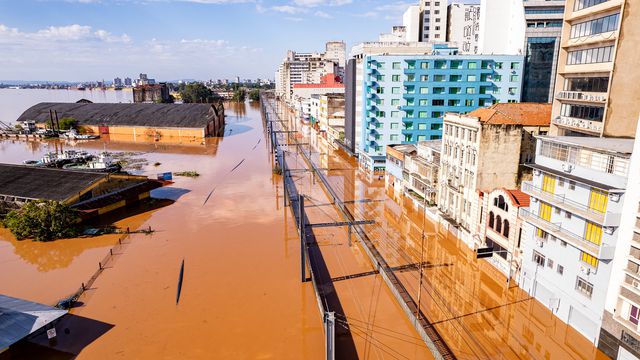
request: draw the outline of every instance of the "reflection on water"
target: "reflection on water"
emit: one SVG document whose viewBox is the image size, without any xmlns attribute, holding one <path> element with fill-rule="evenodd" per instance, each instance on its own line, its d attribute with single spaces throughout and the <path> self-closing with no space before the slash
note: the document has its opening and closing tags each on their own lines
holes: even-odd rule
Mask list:
<svg viewBox="0 0 640 360">
<path fill-rule="evenodd" d="M 383 180 L 370 176 L 357 168 L 356 163 L 331 147 L 322 137 L 312 133 L 310 141 L 312 155 L 318 163 L 333 169 L 327 172 L 330 181 L 356 219 L 374 219 L 377 223 L 365 226 L 369 236 L 391 267 L 400 267 L 426 261 L 424 276 L 421 283 L 417 266 L 395 273 L 417 303 L 419 292 L 422 310 L 460 359 L 606 359 L 604 355 L 579 333 L 556 318 L 550 310 L 512 283 L 508 289 L 505 276 L 484 260 L 476 260 L 474 252 L 440 225 L 425 217 L 422 209 L 415 207 L 411 200 L 394 194 L 392 189 L 385 189 Z M 421 243 L 425 233 L 424 249 Z"/>
</svg>

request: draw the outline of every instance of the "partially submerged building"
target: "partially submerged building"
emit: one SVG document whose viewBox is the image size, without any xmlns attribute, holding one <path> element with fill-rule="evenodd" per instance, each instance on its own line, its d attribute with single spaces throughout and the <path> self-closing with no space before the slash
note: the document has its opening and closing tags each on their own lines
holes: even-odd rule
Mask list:
<svg viewBox="0 0 640 360">
<path fill-rule="evenodd" d="M 157 138 L 168 137 L 184 137 L 203 138 L 209 136 L 218 136 L 223 134 L 225 121 L 223 103 L 213 104 L 158 104 L 136 103 L 131 104 L 115 103 L 63 103 L 43 102 L 35 105 L 25 111 L 18 119 L 18 123 L 34 120 L 39 127 L 46 127 L 57 115 L 57 119 L 68 118 L 73 118 L 81 132 L 104 135 L 110 134 Z"/>
<path fill-rule="evenodd" d="M 149 197 L 150 191 L 163 185 L 161 181 L 151 180 L 144 176 L 137 176 L 121 174 L 112 174 L 93 172 L 7 164 L 0 164 L 0 202 L 5 202 L 13 207 L 22 205 L 29 201 L 42 200 L 49 200 L 61 202 L 81 212 L 83 217 L 90 217 L 103 214 Z"/>
<path fill-rule="evenodd" d="M 0 353 L 17 342 L 35 333 L 45 330 L 55 329 L 54 325 L 56 321 L 67 313 L 67 311 L 46 305 L 24 300 L 3 295 L 0 295 Z M 56 333 L 52 330 L 50 336 Z"/>
</svg>

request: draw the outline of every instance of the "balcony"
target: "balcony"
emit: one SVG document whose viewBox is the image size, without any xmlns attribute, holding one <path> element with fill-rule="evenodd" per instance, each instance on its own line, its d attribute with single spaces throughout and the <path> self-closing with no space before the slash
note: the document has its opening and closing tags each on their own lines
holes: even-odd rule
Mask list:
<svg viewBox="0 0 640 360">
<path fill-rule="evenodd" d="M 591 209 L 587 206 L 572 200 L 568 199 L 563 195 L 546 192 L 530 183 L 526 181 L 522 183 L 522 191 L 534 198 L 540 199 L 564 210 L 606 227 L 618 227 L 620 223 L 621 214 L 608 212 L 602 213 L 593 209 Z"/>
<path fill-rule="evenodd" d="M 609 260 L 613 259 L 615 247 L 604 244 L 600 245 L 595 244 L 585 239 L 581 236 L 573 233 L 562 227 L 562 224 L 552 223 L 523 208 L 520 208 L 519 215 L 523 220 L 528 222 L 540 229 L 566 242 L 579 249 L 591 254 L 601 260 Z"/>
<path fill-rule="evenodd" d="M 369 111 L 376 111 L 377 107 L 376 105 L 369 105 L 365 108 Z"/>
<path fill-rule="evenodd" d="M 366 83 L 367 86 L 373 88 L 378 88 L 379 86 L 377 80 L 371 79 L 369 80 L 367 80 Z"/>
<path fill-rule="evenodd" d="M 564 116 L 558 116 L 553 119 L 553 123 L 559 126 L 573 129 L 578 130 L 591 132 L 595 134 L 601 134 L 603 127 L 603 122 L 585 120 L 583 119 Z"/>
<path fill-rule="evenodd" d="M 367 98 L 369 99 L 373 99 L 377 98 L 378 95 L 375 93 L 367 93 Z"/>
<path fill-rule="evenodd" d="M 379 71 L 375 68 L 368 68 L 366 71 L 367 75 L 374 75 L 379 74 Z"/>
<path fill-rule="evenodd" d="M 561 91 L 556 94 L 556 99 L 563 100 L 582 102 L 595 103 L 604 104 L 607 100 L 608 94 L 601 92 L 592 92 L 570 91 Z"/>
<path fill-rule="evenodd" d="M 403 72 L 405 74 L 415 74 L 416 72 L 416 68 L 412 69 L 406 68 L 408 69 L 404 69 Z"/>
</svg>

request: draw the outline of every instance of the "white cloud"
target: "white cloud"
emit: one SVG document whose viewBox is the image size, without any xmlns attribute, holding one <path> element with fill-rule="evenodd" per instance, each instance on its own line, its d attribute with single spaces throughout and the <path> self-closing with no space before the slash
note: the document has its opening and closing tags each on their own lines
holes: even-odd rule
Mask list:
<svg viewBox="0 0 640 360">
<path fill-rule="evenodd" d="M 52 26 L 31 32 L 25 32 L 0 24 L 0 47 L 2 51 L 0 58 L 0 79 L 37 79 L 86 81 L 99 74 L 107 78 L 117 75 L 131 75 L 137 71 L 159 74 L 163 77 L 180 78 L 202 74 L 214 74 L 218 72 L 239 71 L 252 67 L 256 56 L 260 56 L 262 49 L 237 45 L 223 39 L 189 38 L 178 40 L 167 40 L 153 39 L 149 41 L 135 41 L 125 34 L 114 34 L 102 29 L 97 29 L 84 25 Z"/>
<path fill-rule="evenodd" d="M 298 22 L 304 21 L 303 20 L 303 19 L 299 17 L 285 17 L 284 19 L 291 21 Z"/>
<path fill-rule="evenodd" d="M 270 8 L 274 10 L 274 11 L 291 14 L 295 14 L 307 12 L 307 10 L 303 8 L 293 6 L 289 5 L 282 5 L 280 6 L 274 6 Z"/>
<path fill-rule="evenodd" d="M 293 0 L 293 3 L 299 6 L 311 7 L 322 6 L 339 6 L 346 5 L 352 3 L 352 0 Z"/>
<path fill-rule="evenodd" d="M 331 18 L 333 17 L 329 14 L 323 11 L 316 11 L 314 14 L 315 16 L 323 18 Z"/>
</svg>

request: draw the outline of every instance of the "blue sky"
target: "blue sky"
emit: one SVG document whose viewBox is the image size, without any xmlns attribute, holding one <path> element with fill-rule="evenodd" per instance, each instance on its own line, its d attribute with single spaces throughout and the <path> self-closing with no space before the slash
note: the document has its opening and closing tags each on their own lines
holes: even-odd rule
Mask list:
<svg viewBox="0 0 640 360">
<path fill-rule="evenodd" d="M 276 67 L 289 49 L 304 51 L 322 50 L 327 40 L 345 40 L 349 46 L 361 41 L 376 40 L 379 33 L 388 31 L 392 25 L 401 23 L 401 15 L 410 1 L 360 0 L 90 0 L 0 0 L 0 80 L 53 80 L 86 81 L 128 76 L 134 78 L 142 71 L 160 80 L 227 78 L 273 78 Z"/>
</svg>

